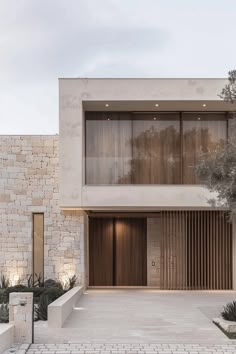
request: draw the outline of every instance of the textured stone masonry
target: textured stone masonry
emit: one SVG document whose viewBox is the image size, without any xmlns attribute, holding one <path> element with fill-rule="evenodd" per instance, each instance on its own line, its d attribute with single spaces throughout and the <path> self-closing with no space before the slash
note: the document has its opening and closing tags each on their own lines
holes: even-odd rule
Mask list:
<svg viewBox="0 0 236 354">
<path fill-rule="evenodd" d="M 68 275 L 76 273 L 82 283 L 84 278 L 84 264 L 83 243 L 84 217 L 81 213 L 74 211 L 63 212 L 59 207 L 59 139 L 57 135 L 50 136 L 0 136 L 0 271 L 8 275 L 11 279 L 12 283 L 16 283 L 19 278 L 24 278 L 32 272 L 32 213 L 37 212 L 44 212 L 44 269 L 46 278 L 56 278 L 63 279 Z"/>
</svg>

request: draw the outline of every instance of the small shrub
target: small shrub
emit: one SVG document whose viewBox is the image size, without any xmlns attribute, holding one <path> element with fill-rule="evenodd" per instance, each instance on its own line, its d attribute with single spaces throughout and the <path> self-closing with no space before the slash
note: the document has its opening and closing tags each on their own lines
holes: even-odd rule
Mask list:
<svg viewBox="0 0 236 354">
<path fill-rule="evenodd" d="M 236 301 L 232 301 L 234 302 L 229 303 L 225 306 L 224 307 L 223 311 L 221 313 L 221 317 L 222 315 L 223 319 L 230 321 L 236 321 Z"/>
<path fill-rule="evenodd" d="M 9 289 L 13 288 L 18 289 L 23 289 L 27 288 L 27 286 L 23 284 L 18 284 L 16 285 L 15 285 L 11 287 L 7 288 Z"/>
<path fill-rule="evenodd" d="M 40 296 L 40 300 L 39 303 L 37 307 L 35 307 L 35 316 L 36 320 L 41 320 L 46 321 L 48 318 L 48 304 L 49 306 L 48 296 L 43 294 Z"/>
<path fill-rule="evenodd" d="M 47 288 L 57 287 L 57 282 L 55 280 L 51 279 L 47 279 L 44 283 L 44 287 Z"/>
<path fill-rule="evenodd" d="M 0 323 L 8 323 L 9 321 L 9 307 L 8 303 L 4 304 L 6 303 L 2 303 L 0 306 Z"/>
<path fill-rule="evenodd" d="M 56 283 L 56 287 L 62 290 L 63 290 L 63 283 L 59 280 L 57 280 Z"/>
<path fill-rule="evenodd" d="M 18 285 L 16 286 L 7 288 L 5 292 L 7 301 L 9 301 L 9 294 L 13 292 L 33 292 L 33 296 L 37 303 L 37 299 L 42 295 L 45 290 L 44 288 L 38 287 L 33 287 L 29 288 L 23 285 Z"/>
<path fill-rule="evenodd" d="M 56 287 L 51 287 L 53 288 L 49 288 L 45 290 L 43 295 L 44 295 L 48 297 L 48 302 L 49 304 L 54 301 L 65 293 L 65 291 Z"/>
<path fill-rule="evenodd" d="M 44 283 L 44 288 L 48 289 L 49 288 L 56 288 L 63 289 L 63 287 L 62 283 L 58 280 L 51 279 L 47 279 Z"/>
<path fill-rule="evenodd" d="M 3 274 L 1 274 L 0 281 L 0 288 L 3 289 L 7 289 L 10 285 L 10 279 L 8 278 Z"/>
</svg>

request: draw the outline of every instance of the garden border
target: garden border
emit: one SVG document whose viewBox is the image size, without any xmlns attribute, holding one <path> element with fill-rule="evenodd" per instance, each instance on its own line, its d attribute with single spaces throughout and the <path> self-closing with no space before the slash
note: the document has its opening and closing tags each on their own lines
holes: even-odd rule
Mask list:
<svg viewBox="0 0 236 354">
<path fill-rule="evenodd" d="M 65 321 L 71 313 L 80 297 L 83 295 L 84 289 L 82 286 L 76 286 L 70 290 L 53 302 L 48 306 L 48 327 L 53 328 L 61 328 L 63 325 Z"/>
<path fill-rule="evenodd" d="M 14 324 L 4 323 L 0 323 L 0 353 L 4 353 L 3 352 L 11 347 L 13 343 L 14 329 Z"/>
</svg>

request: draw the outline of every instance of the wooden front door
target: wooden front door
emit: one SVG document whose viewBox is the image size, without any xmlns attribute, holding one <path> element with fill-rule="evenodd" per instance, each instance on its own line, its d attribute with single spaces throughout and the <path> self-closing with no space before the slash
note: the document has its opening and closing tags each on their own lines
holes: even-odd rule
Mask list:
<svg viewBox="0 0 236 354">
<path fill-rule="evenodd" d="M 90 218 L 89 225 L 89 284 L 92 286 L 143 286 L 147 285 L 147 243 L 146 218 Z"/>
<path fill-rule="evenodd" d="M 115 247 L 116 251 L 115 262 L 116 273 L 115 274 L 115 285 L 120 286 L 142 286 L 147 285 L 147 250 L 146 227 L 146 218 L 123 218 L 121 219 L 117 219 L 115 223 L 115 241 L 116 245 Z"/>
<path fill-rule="evenodd" d="M 113 286 L 113 219 L 103 218 L 90 218 L 89 225 L 89 281 L 91 286 Z"/>
</svg>

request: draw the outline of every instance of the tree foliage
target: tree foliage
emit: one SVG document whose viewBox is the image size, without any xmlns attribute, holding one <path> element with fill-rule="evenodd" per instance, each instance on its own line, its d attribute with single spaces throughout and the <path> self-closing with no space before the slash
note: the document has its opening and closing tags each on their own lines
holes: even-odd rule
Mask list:
<svg viewBox="0 0 236 354">
<path fill-rule="evenodd" d="M 209 203 L 214 206 L 223 206 L 229 208 L 232 216 L 236 214 L 236 114 L 231 111 L 229 118 L 229 135 L 228 140 L 224 146 L 225 147 L 218 148 L 214 153 L 208 154 L 202 154 L 198 163 L 195 168 L 195 173 L 211 192 L 216 192 L 217 197 L 209 200 Z M 236 101 L 236 70 L 229 72 L 229 81 L 222 90 L 220 97 L 230 104 L 235 105 Z"/>
</svg>

